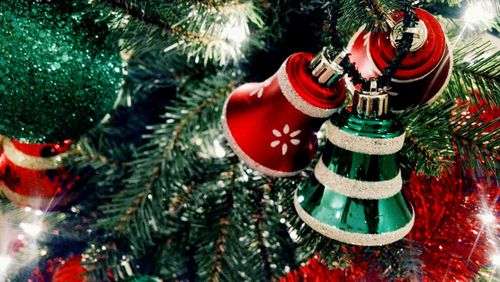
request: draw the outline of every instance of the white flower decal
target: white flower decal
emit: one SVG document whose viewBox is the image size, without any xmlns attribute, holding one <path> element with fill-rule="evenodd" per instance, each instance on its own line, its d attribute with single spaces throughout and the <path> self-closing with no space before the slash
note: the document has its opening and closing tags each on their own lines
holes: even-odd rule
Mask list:
<svg viewBox="0 0 500 282">
<path fill-rule="evenodd" d="M 268 79 L 261 83 L 259 87 L 250 93 L 250 96 L 257 94 L 257 98 L 261 98 L 266 87 L 270 85 L 272 80 L 272 77 Z"/>
<path fill-rule="evenodd" d="M 281 137 L 289 136 L 291 140 L 289 140 L 291 144 L 296 146 L 300 144 L 300 140 L 296 138 L 301 132 L 301 130 L 296 130 L 290 133 L 290 128 L 288 124 L 285 124 L 281 133 L 278 129 L 273 129 L 272 132 L 274 136 L 279 138 L 282 139 Z M 274 148 L 281 144 L 281 148 L 282 156 L 286 154 L 288 150 L 288 144 L 286 141 L 282 142 L 278 139 L 271 142 L 270 145 L 273 149 Z"/>
</svg>

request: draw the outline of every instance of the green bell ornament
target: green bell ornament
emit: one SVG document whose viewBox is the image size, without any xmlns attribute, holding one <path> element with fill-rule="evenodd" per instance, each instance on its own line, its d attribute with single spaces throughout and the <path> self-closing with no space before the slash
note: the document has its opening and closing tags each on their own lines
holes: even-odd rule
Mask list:
<svg viewBox="0 0 500 282">
<path fill-rule="evenodd" d="M 294 205 L 300 218 L 310 227 L 324 236 L 349 244 L 364 246 L 378 246 L 392 243 L 401 239 L 409 233 L 414 223 L 413 208 L 406 201 L 401 193 L 402 181 L 396 154 L 402 148 L 404 141 L 404 128 L 394 120 L 388 110 L 389 97 L 386 91 L 377 88 L 376 84 L 373 80 L 370 91 L 355 91 L 352 110 L 345 109 L 331 117 L 327 124 L 327 134 L 328 141 L 320 159 L 315 167 L 314 174 L 297 188 L 294 199 Z"/>
</svg>

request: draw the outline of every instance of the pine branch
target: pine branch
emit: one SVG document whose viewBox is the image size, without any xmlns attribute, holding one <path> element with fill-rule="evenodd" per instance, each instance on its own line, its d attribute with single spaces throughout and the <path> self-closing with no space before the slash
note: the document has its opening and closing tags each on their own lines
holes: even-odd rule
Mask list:
<svg viewBox="0 0 500 282">
<path fill-rule="evenodd" d="M 401 280 L 421 279 L 423 275 L 421 268 L 422 261 L 419 258 L 423 251 L 423 246 L 416 242 L 405 239 L 392 244 L 379 247 L 368 247 L 363 250 L 363 258 L 371 261 L 370 267 L 380 274 L 380 278 L 384 278 L 390 281 Z"/>
<path fill-rule="evenodd" d="M 175 183 L 172 176 L 182 178 L 186 173 L 186 168 L 197 160 L 197 147 L 193 146 L 190 152 L 186 151 L 185 144 L 192 142 L 193 128 L 205 117 L 214 122 L 219 119 L 207 118 L 206 114 L 217 115 L 212 109 L 220 107 L 227 92 L 226 80 L 216 76 L 206 80 L 205 84 L 198 85 L 196 90 L 189 89 L 189 96 L 179 96 L 179 102 L 174 106 L 170 106 L 165 124 L 152 127 L 154 133 L 145 137 L 151 142 L 143 147 L 136 160 L 129 163 L 134 169 L 131 174 L 124 182 L 125 188 L 118 193 L 110 195 L 108 204 L 104 204 L 100 209 L 106 216 L 100 220 L 96 227 L 115 230 L 116 232 L 129 234 L 132 239 L 147 245 L 152 243 L 151 231 L 158 232 L 158 227 L 164 224 L 165 219 L 162 215 L 162 209 L 167 204 L 163 200 L 165 196 L 164 187 L 169 187 L 167 180 Z M 211 123 L 207 123 L 205 128 L 196 129 L 202 132 L 211 128 Z M 217 87 L 221 87 L 223 85 L 221 89 L 214 91 Z M 185 133 L 190 136 L 181 136 Z M 192 95 L 198 92 L 198 96 Z"/>
<path fill-rule="evenodd" d="M 166 242 L 161 247 L 161 251 L 155 264 L 157 267 L 151 269 L 150 273 L 159 273 L 155 276 L 162 277 L 166 281 L 195 281 L 195 272 L 192 265 L 194 265 L 193 260 L 195 253 L 195 248 L 192 247 L 192 242 L 186 239 L 187 237 L 185 232 L 180 232 L 174 236 L 169 236 Z M 145 261 L 145 265 L 152 265 L 150 257 L 149 255 Z M 189 226 L 189 223 L 185 224 Z"/>
<path fill-rule="evenodd" d="M 226 247 L 226 241 L 228 233 L 228 229 L 231 223 L 228 215 L 230 214 L 233 203 L 233 195 L 230 191 L 227 196 L 226 201 L 224 207 L 228 214 L 227 216 L 220 218 L 219 223 L 219 234 L 215 242 L 215 256 L 214 260 L 215 260 L 212 271 L 209 277 L 208 276 L 208 281 L 212 282 L 216 282 L 220 280 L 220 277 L 224 269 L 223 268 L 222 262 L 224 255 Z"/>
<path fill-rule="evenodd" d="M 232 174 L 224 173 L 215 183 L 205 183 L 196 190 L 204 195 L 202 200 L 193 194 L 189 206 L 193 214 L 189 218 L 195 229 L 190 233 L 197 249 L 196 254 L 198 268 L 197 272 L 201 280 L 206 280 L 214 278 L 226 281 L 257 279 L 271 280 L 281 276 L 293 258 L 286 250 L 291 246 L 281 238 L 288 238 L 288 234 L 280 222 L 280 216 L 278 208 L 278 202 L 274 202 L 268 195 L 270 187 L 266 179 L 258 175 L 247 174 L 239 161 L 231 165 Z M 214 242 L 222 242 L 220 235 L 224 234 L 224 252 L 214 256 L 213 254 L 217 246 Z M 228 194 L 234 194 L 231 207 L 227 207 L 225 203 Z M 227 233 L 219 231 L 224 222 L 228 224 Z M 213 272 L 214 266 L 216 270 L 221 268 L 220 272 Z M 228 178 L 234 173 L 234 178 Z"/>
<path fill-rule="evenodd" d="M 500 98 L 498 94 L 500 91 L 500 70 L 497 65 L 500 65 L 500 52 L 494 47 L 490 41 L 477 37 L 472 39 L 467 40 L 454 50 L 454 63 L 453 74 L 444 94 L 445 98 L 451 101 L 455 101 L 460 98 L 463 101 L 470 101 L 476 104 L 486 101 L 490 105 L 500 106 Z"/>
<path fill-rule="evenodd" d="M 363 0 L 358 4 L 363 5 L 364 5 L 370 16 L 376 20 L 373 21 L 382 23 L 386 20 L 388 11 L 386 11 L 380 0 Z"/>
<path fill-rule="evenodd" d="M 394 9 L 395 10 L 401 8 L 401 1 L 393 0 L 365 0 L 361 1 L 355 0 L 343 0 L 341 10 L 342 16 L 339 20 L 339 24 L 342 26 L 349 26 L 350 29 L 356 29 L 365 24 L 366 25 L 365 29 L 370 31 L 387 30 L 389 28 L 387 20 Z"/>
<path fill-rule="evenodd" d="M 195 191 L 195 187 L 196 183 L 192 182 L 187 186 L 182 187 L 182 193 L 178 194 L 171 198 L 170 203 L 168 206 L 169 208 L 169 213 L 172 214 L 177 214 L 179 213 L 181 208 L 188 202 L 189 198 L 193 193 Z"/>
<path fill-rule="evenodd" d="M 196 4 L 191 7 L 191 12 L 181 19 L 172 25 L 173 34 L 177 39 L 177 43 L 173 44 L 169 48 L 178 48 L 184 52 L 187 56 L 189 60 L 194 59 L 195 64 L 202 61 L 206 66 L 210 60 L 220 65 L 225 65 L 231 62 L 235 63 L 243 56 L 241 43 L 250 32 L 250 24 L 262 29 L 264 23 L 260 16 L 260 12 L 251 2 L 235 3 L 219 3 L 216 1 L 212 1 L 211 5 Z M 255 47 L 260 45 L 256 40 L 250 40 L 249 44 Z"/>
<path fill-rule="evenodd" d="M 164 30 L 169 30 L 170 28 L 169 24 L 161 20 L 161 17 L 158 17 L 158 14 L 150 14 L 155 10 L 155 6 L 159 3 L 152 3 L 158 1 L 135 1 L 113 0 L 93 0 L 96 1 L 100 1 L 105 4 L 121 10 L 127 15 L 133 18 L 144 23 L 156 26 Z M 180 5 L 180 1 L 178 1 Z"/>
<path fill-rule="evenodd" d="M 295 247 L 293 242 L 290 238 L 285 221 L 281 212 L 282 208 L 279 199 L 279 187 L 275 187 L 273 181 L 269 179 L 262 178 L 257 185 L 246 192 L 250 200 L 248 208 L 255 210 L 258 214 L 253 213 L 251 224 L 255 226 L 253 229 L 255 234 L 251 248 L 258 254 L 255 258 L 256 272 L 268 281 L 281 277 L 288 267 L 297 265 L 295 258 Z M 257 176 L 252 177 L 257 180 Z"/>
<path fill-rule="evenodd" d="M 415 169 L 417 173 L 422 173 L 429 176 L 439 176 L 443 171 L 452 168 L 454 153 L 450 137 L 450 125 L 449 118 L 454 108 L 451 104 L 443 103 L 436 103 L 428 106 L 421 106 L 407 110 L 398 115 L 398 119 L 404 124 L 406 132 L 405 144 L 400 153 L 402 157 L 401 165 L 407 174 Z"/>
<path fill-rule="evenodd" d="M 201 203 L 196 197 L 191 197 L 191 206 L 195 208 L 190 213 L 191 220 L 195 227 L 190 234 L 197 250 L 195 257 L 197 264 L 199 268 L 197 272 L 200 279 L 204 281 L 222 281 L 227 267 L 232 267 L 227 265 L 228 257 L 233 255 L 229 244 L 232 240 L 229 237 L 234 235 L 237 230 L 236 222 L 234 216 L 234 205 L 235 199 L 232 188 L 234 188 L 238 169 L 236 165 L 230 165 L 227 171 L 221 174 L 218 181 L 222 181 L 225 185 L 216 185 L 217 188 L 211 186 L 215 183 L 207 183 L 203 185 L 198 189 L 198 193 L 204 192 L 204 199 Z"/>
<path fill-rule="evenodd" d="M 173 99 L 175 94 L 175 85 L 178 77 L 185 77 L 184 72 L 191 71 L 178 52 L 171 52 L 167 54 L 161 50 L 151 50 L 144 54 L 131 52 L 132 58 L 128 60 L 128 73 L 124 90 L 124 96 L 128 99 L 127 104 L 131 104 L 140 97 L 148 95 L 151 97 L 158 96 L 165 96 L 166 99 L 170 98 Z"/>
<path fill-rule="evenodd" d="M 471 169 L 475 176 L 481 178 L 486 178 L 489 182 L 492 176 L 494 181 L 498 181 L 497 176 L 499 168 L 498 166 L 500 142 L 500 129 L 498 126 L 500 119 L 498 115 L 490 120 L 485 120 L 482 113 L 492 110 L 486 107 L 477 111 L 477 113 L 470 113 L 467 108 L 462 108 L 454 112 L 451 118 L 451 124 L 453 128 L 451 133 L 458 155 L 463 162 L 465 169 Z M 493 114 L 498 113 L 498 109 L 492 112 Z"/>
<path fill-rule="evenodd" d="M 263 277 L 268 281 L 272 281 L 272 271 L 270 266 L 271 262 L 266 246 L 264 239 L 263 230 L 263 225 L 264 225 L 263 221 L 265 217 L 263 203 L 264 205 L 264 193 L 269 191 L 271 188 L 269 184 L 262 187 L 256 191 L 255 190 L 256 196 L 256 207 L 255 212 L 252 216 L 255 221 L 255 231 L 257 238 L 262 262 L 264 266 L 264 273 Z"/>
</svg>

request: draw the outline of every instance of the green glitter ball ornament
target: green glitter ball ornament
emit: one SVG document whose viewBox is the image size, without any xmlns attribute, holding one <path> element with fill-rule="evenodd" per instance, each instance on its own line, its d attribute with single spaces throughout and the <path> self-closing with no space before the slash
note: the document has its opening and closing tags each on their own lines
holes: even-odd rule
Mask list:
<svg viewBox="0 0 500 282">
<path fill-rule="evenodd" d="M 117 41 L 111 37 L 105 24 L 95 22 L 90 14 L 84 12 L 88 1 L 57 1 L 53 3 L 36 3 L 31 1 L 3 0 L 0 4 L 0 134 L 25 142 L 38 143 L 45 143 L 77 138 L 97 124 L 112 109 L 122 82 L 122 66 Z"/>
</svg>

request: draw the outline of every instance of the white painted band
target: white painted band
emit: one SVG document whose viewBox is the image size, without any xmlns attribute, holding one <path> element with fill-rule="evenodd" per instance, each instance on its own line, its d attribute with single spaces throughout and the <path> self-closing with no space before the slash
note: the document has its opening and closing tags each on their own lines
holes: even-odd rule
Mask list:
<svg viewBox="0 0 500 282">
<path fill-rule="evenodd" d="M 402 149 L 404 143 L 405 135 L 404 133 L 399 136 L 392 138 L 373 138 L 355 135 L 342 130 L 330 122 L 332 121 L 326 121 L 326 136 L 331 143 L 343 149 L 359 153 L 374 155 L 387 155 L 396 153 Z"/>
<path fill-rule="evenodd" d="M 394 231 L 377 234 L 365 234 L 348 232 L 324 223 L 311 216 L 308 212 L 306 212 L 298 202 L 297 196 L 295 193 L 294 200 L 294 206 L 300 218 L 309 226 L 314 230 L 322 235 L 335 240 L 349 244 L 364 246 L 378 246 L 390 244 L 404 238 L 411 230 L 414 224 L 415 216 L 412 212 L 412 218 L 408 224 Z"/>
<path fill-rule="evenodd" d="M 69 204 L 69 200 L 62 197 L 56 198 L 45 198 L 38 196 L 27 196 L 19 194 L 11 190 L 4 182 L 0 181 L 0 195 L 2 195 L 6 198 L 10 200 L 10 201 L 19 205 L 33 207 L 31 208 L 45 210 L 43 211 L 51 210 L 59 205 L 65 206 L 68 202 Z"/>
<path fill-rule="evenodd" d="M 60 154 L 55 156 L 43 158 L 44 157 L 36 157 L 28 155 L 22 152 L 15 148 L 14 144 L 8 138 L 4 138 L 3 143 L 4 154 L 6 158 L 16 165 L 27 169 L 36 170 L 43 170 L 56 169 L 62 167 L 62 155 Z"/>
<path fill-rule="evenodd" d="M 288 58 L 281 66 L 277 74 L 278 83 L 281 90 L 284 95 L 289 102 L 298 110 L 306 115 L 316 118 L 326 118 L 330 116 L 334 113 L 336 109 L 334 108 L 327 109 L 318 107 L 312 105 L 299 95 L 292 85 L 290 81 L 286 70 L 286 66 L 288 61 Z"/>
<path fill-rule="evenodd" d="M 351 198 L 364 199 L 372 199 L 372 200 L 389 198 L 400 192 L 402 188 L 402 181 L 401 172 L 393 179 L 381 181 L 364 181 L 352 179 L 339 175 L 332 171 L 320 160 L 316 165 L 314 172 L 316 179 L 325 186 L 335 192 Z"/>
</svg>

